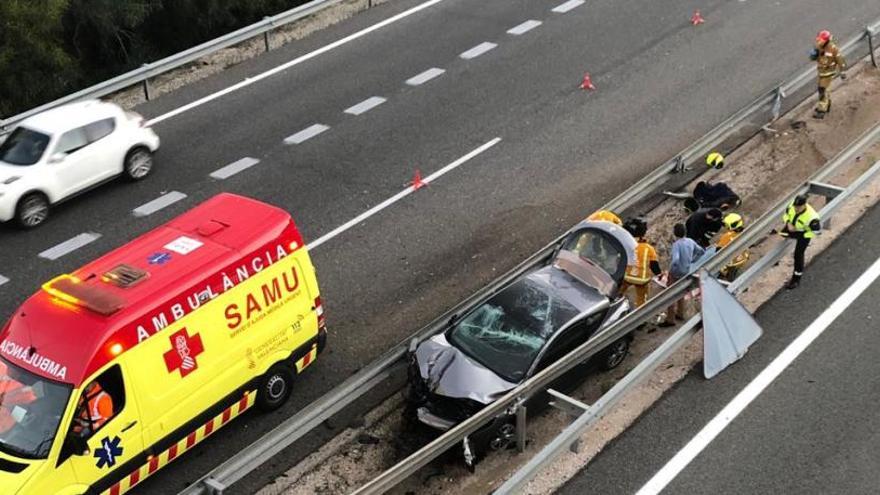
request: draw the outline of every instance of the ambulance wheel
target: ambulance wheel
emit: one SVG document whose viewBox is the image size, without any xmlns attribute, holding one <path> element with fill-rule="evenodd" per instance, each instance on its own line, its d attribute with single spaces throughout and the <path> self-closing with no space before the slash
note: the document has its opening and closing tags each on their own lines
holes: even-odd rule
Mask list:
<svg viewBox="0 0 880 495">
<path fill-rule="evenodd" d="M 272 366 L 262 377 L 257 394 L 256 403 L 257 407 L 266 412 L 272 411 L 277 409 L 286 402 L 291 393 L 293 381 L 293 372 L 288 366 L 279 363 Z"/>
</svg>

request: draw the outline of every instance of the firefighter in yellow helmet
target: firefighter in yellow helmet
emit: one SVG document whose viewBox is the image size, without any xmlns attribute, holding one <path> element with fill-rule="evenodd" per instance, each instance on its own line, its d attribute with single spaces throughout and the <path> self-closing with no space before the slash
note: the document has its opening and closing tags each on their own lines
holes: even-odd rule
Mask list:
<svg viewBox="0 0 880 495">
<path fill-rule="evenodd" d="M 724 217 L 723 222 L 726 230 L 715 244 L 719 251 L 727 246 L 736 239 L 745 228 L 742 216 L 736 213 L 729 213 Z M 721 277 L 728 281 L 733 281 L 736 277 L 741 269 L 750 258 L 750 253 L 748 249 L 736 255 L 720 272 Z"/>
<path fill-rule="evenodd" d="M 832 81 L 839 74 L 843 80 L 847 77 L 843 71 L 846 67 L 846 61 L 835 43 L 831 32 L 824 29 L 817 34 L 815 47 L 811 54 L 811 59 L 816 61 L 817 65 L 818 89 L 818 102 L 814 114 L 814 118 L 822 119 L 831 110 L 831 104 L 830 89 Z"/>
<path fill-rule="evenodd" d="M 611 222 L 619 226 L 622 226 L 622 221 L 616 214 L 609 210 L 597 210 L 587 217 L 585 221 L 606 221 Z"/>
<path fill-rule="evenodd" d="M 640 307 L 648 300 L 650 282 L 652 277 L 661 273 L 658 257 L 655 248 L 646 240 L 647 224 L 642 218 L 632 218 L 625 223 L 624 227 L 637 241 L 635 252 L 636 263 L 626 267 L 624 282 L 621 288 L 621 294 L 626 293 L 630 286 L 635 287 L 635 306 Z"/>
<path fill-rule="evenodd" d="M 714 151 L 707 155 L 706 160 L 706 165 L 710 168 L 718 169 L 722 169 L 724 165 L 724 157 L 720 152 Z"/>
</svg>

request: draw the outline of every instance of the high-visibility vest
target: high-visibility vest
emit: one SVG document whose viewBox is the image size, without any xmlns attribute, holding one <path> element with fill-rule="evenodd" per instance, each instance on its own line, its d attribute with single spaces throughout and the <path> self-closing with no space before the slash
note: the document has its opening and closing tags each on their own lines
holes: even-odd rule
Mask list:
<svg viewBox="0 0 880 495">
<path fill-rule="evenodd" d="M 625 276 L 625 280 L 629 283 L 636 285 L 643 285 L 648 283 L 651 279 L 650 265 L 652 261 L 658 261 L 658 257 L 655 248 L 645 241 L 641 239 L 638 243 L 635 249 L 636 264 L 627 266 Z"/>
<path fill-rule="evenodd" d="M 719 239 L 716 244 L 717 248 L 720 249 L 724 248 L 736 239 L 740 233 L 735 231 L 726 231 Z M 739 267 L 746 263 L 750 257 L 750 253 L 747 249 L 738 254 L 729 262 L 727 266 L 732 268 Z"/>
<path fill-rule="evenodd" d="M 586 218 L 587 221 L 606 221 L 611 222 L 617 225 L 622 225 L 622 222 L 620 218 L 612 212 L 607 210 L 598 210 Z"/>
<path fill-rule="evenodd" d="M 821 218 L 811 205 L 807 204 L 805 209 L 800 215 L 796 211 L 793 202 L 787 209 L 786 213 L 784 214 L 783 221 L 787 224 L 793 224 L 796 231 L 804 233 L 804 238 L 810 239 L 814 237 L 815 233 L 809 225 L 815 220 L 819 220 Z"/>
<path fill-rule="evenodd" d="M 88 417 L 85 417 L 86 411 L 82 410 L 81 417 L 83 420 L 90 419 L 94 428 L 99 428 L 108 420 L 114 416 L 114 406 L 111 396 L 104 391 L 98 384 L 95 390 L 86 396 L 88 407 Z"/>
</svg>

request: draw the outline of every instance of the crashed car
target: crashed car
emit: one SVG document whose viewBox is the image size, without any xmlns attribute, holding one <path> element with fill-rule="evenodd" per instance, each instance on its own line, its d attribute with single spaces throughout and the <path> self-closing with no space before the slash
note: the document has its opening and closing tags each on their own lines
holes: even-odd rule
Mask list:
<svg viewBox="0 0 880 495">
<path fill-rule="evenodd" d="M 527 273 L 462 314 L 454 316 L 446 330 L 420 343 L 411 344 L 407 411 L 412 420 L 443 432 L 463 421 L 588 340 L 600 330 L 624 317 L 631 309 L 620 289 L 627 264 L 632 263 L 636 242 L 628 232 L 613 223 L 584 221 L 577 225 L 560 244 L 549 262 Z M 516 422 L 511 413 L 500 415 L 468 439 L 479 451 L 504 449 L 513 442 Z M 631 339 L 630 334 L 614 342 L 591 360 L 607 370 L 618 366 L 626 357 Z M 533 399 L 546 405 L 546 396 Z M 542 404 L 529 404 L 530 411 Z"/>
</svg>

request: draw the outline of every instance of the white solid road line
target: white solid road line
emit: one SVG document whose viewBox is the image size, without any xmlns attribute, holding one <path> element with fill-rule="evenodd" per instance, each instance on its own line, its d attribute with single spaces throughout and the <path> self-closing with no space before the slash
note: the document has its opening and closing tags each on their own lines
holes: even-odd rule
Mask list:
<svg viewBox="0 0 880 495">
<path fill-rule="evenodd" d="M 42 252 L 37 256 L 51 260 L 55 260 L 91 243 L 101 237 L 100 234 L 88 232 L 80 234 L 72 238 Z"/>
<path fill-rule="evenodd" d="M 145 125 L 153 125 L 181 114 L 245 87 L 316 57 L 364 36 L 372 32 L 394 23 L 444 1 L 445 0 L 430 0 L 343 38 L 267 71 L 247 78 L 243 81 L 197 100 L 149 120 Z"/>
<path fill-rule="evenodd" d="M 528 20 L 519 25 L 512 28 L 507 31 L 508 34 L 515 35 L 521 35 L 541 25 L 543 22 L 536 20 Z"/>
<path fill-rule="evenodd" d="M 209 174 L 211 178 L 220 179 L 226 179 L 259 163 L 261 160 L 251 157 L 246 157 L 221 168 Z"/>
<path fill-rule="evenodd" d="M 355 115 L 360 115 L 380 105 L 386 101 L 386 99 L 378 96 L 373 96 L 345 110 L 344 113 Z"/>
<path fill-rule="evenodd" d="M 313 241 L 307 244 L 308 250 L 313 250 L 342 233 L 359 224 L 379 212 L 414 192 L 414 188 L 410 186 L 405 189 L 333 230 Z M 430 183 L 450 171 L 465 163 L 496 145 L 501 141 L 501 137 L 496 137 L 465 155 L 423 179 L 423 183 Z"/>
<path fill-rule="evenodd" d="M 171 191 L 149 202 L 134 209 L 133 214 L 138 217 L 148 216 L 177 202 L 186 198 L 188 196 L 181 192 L 175 191 Z"/>
<path fill-rule="evenodd" d="M 322 124 L 315 124 L 284 139 L 284 144 L 300 144 L 328 130 L 330 127 Z"/>
<path fill-rule="evenodd" d="M 407 85 L 416 86 L 420 85 L 445 73 L 445 69 L 435 68 L 431 68 L 407 80 L 406 83 Z"/>
<path fill-rule="evenodd" d="M 637 492 L 637 495 L 651 495 L 659 493 L 714 439 L 818 337 L 880 276 L 880 259 L 878 259 L 812 323 L 725 407 L 683 448 Z"/>
<path fill-rule="evenodd" d="M 570 0 L 552 9 L 552 12 L 559 13 L 566 13 L 584 4 L 586 2 L 583 0 Z"/>
<path fill-rule="evenodd" d="M 460 57 L 467 60 L 475 58 L 497 47 L 497 44 L 492 43 L 488 42 L 484 42 L 460 54 Z"/>
</svg>

